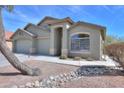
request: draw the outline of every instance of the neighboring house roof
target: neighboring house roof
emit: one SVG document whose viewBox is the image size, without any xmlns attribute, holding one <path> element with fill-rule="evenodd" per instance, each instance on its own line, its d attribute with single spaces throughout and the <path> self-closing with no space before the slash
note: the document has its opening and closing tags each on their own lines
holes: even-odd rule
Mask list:
<svg viewBox="0 0 124 93">
<path fill-rule="evenodd" d="M 5 37 L 6 41 L 10 41 L 11 40 L 10 37 L 15 33 L 13 32 L 5 32 Z"/>
<path fill-rule="evenodd" d="M 106 32 L 106 27 L 99 25 L 86 22 L 82 21 L 78 21 L 78 22 L 72 25 L 68 30 L 70 30 L 79 25 L 84 25 L 82 26 L 86 25 L 85 26 L 93 27 L 99 29 L 100 29 L 101 35 L 102 35 L 102 39 L 105 40 Z"/>
</svg>

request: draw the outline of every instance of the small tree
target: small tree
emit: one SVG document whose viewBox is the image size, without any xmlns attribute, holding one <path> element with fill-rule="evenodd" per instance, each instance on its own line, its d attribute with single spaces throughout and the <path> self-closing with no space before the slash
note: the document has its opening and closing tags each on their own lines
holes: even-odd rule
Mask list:
<svg viewBox="0 0 124 93">
<path fill-rule="evenodd" d="M 21 63 L 18 59 L 10 50 L 7 46 L 6 44 L 5 37 L 5 33 L 2 20 L 2 10 L 3 8 L 9 10 L 7 11 L 11 12 L 13 8 L 13 6 L 0 6 L 0 50 L 1 52 L 13 67 L 20 71 L 22 74 L 30 75 L 34 76 L 35 75 L 40 75 L 41 72 L 40 69 L 36 68 L 33 69 L 23 63 Z"/>
<path fill-rule="evenodd" d="M 108 55 L 118 62 L 124 69 L 124 43 L 114 43 L 116 44 L 111 44 L 105 47 L 107 55 Z"/>
<path fill-rule="evenodd" d="M 122 37 L 115 36 L 109 35 L 107 35 L 106 38 L 105 45 L 109 45 L 115 43 L 124 42 L 124 38 Z"/>
</svg>

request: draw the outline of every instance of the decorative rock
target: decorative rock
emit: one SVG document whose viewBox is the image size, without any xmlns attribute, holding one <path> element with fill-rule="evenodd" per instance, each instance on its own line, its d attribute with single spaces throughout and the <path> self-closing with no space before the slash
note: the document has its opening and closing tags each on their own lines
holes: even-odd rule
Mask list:
<svg viewBox="0 0 124 93">
<path fill-rule="evenodd" d="M 63 83 L 67 82 L 68 81 L 67 77 L 68 79 L 68 76 L 64 77 L 63 78 Z"/>
<path fill-rule="evenodd" d="M 51 83 L 50 79 L 47 79 L 45 83 L 44 81 L 44 86 L 49 88 Z"/>
<path fill-rule="evenodd" d="M 32 85 L 29 81 L 28 83 L 26 83 L 25 87 L 30 88 L 32 87 Z"/>
<path fill-rule="evenodd" d="M 62 78 L 63 78 L 63 74 L 60 74 L 59 77 Z"/>
<path fill-rule="evenodd" d="M 48 77 L 52 80 L 54 80 L 56 79 L 52 76 Z"/>
<path fill-rule="evenodd" d="M 71 77 L 74 78 L 75 77 L 75 73 L 74 72 L 70 72 Z"/>
<path fill-rule="evenodd" d="M 38 80 L 34 82 L 34 86 L 36 87 L 40 87 L 40 84 Z"/>
<path fill-rule="evenodd" d="M 66 77 L 68 75 L 65 73 L 62 75 Z"/>
<path fill-rule="evenodd" d="M 12 88 L 18 88 L 18 86 L 14 85 L 12 86 L 10 87 Z"/>
<path fill-rule="evenodd" d="M 41 80 L 40 83 L 40 87 L 43 86 L 43 82 Z"/>
<path fill-rule="evenodd" d="M 32 87 L 35 87 L 35 83 L 31 82 L 33 83 L 31 83 Z"/>
<path fill-rule="evenodd" d="M 65 78 L 69 81 L 70 81 L 70 77 L 68 76 Z"/>
<path fill-rule="evenodd" d="M 83 66 L 81 67 L 75 71 L 72 71 L 68 73 L 64 73 L 59 75 L 53 76 L 51 76 L 40 81 L 36 81 L 33 83 L 28 82 L 25 86 L 23 85 L 18 87 L 28 87 L 28 88 L 32 87 L 36 87 L 39 88 L 37 87 L 48 88 L 57 88 L 62 87 L 60 86 L 67 82 L 74 80 L 78 80 L 79 79 L 84 77 L 82 76 L 89 75 L 102 75 L 106 73 L 113 73 L 115 71 L 115 68 L 106 67 L 102 66 Z M 119 69 L 117 68 L 116 70 L 119 70 L 120 68 Z M 15 85 L 14 87 L 16 87 Z"/>
<path fill-rule="evenodd" d="M 77 71 L 79 76 L 86 75 L 102 75 L 107 73 L 111 73 L 115 72 L 115 70 L 108 67 L 100 66 L 85 66 L 83 67 L 84 66 L 80 67 Z"/>
<path fill-rule="evenodd" d="M 25 85 L 20 85 L 19 88 L 25 88 Z"/>
</svg>

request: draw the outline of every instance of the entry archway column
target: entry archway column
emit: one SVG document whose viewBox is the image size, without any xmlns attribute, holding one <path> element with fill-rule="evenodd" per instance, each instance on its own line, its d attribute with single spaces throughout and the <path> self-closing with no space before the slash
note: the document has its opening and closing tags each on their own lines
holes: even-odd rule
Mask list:
<svg viewBox="0 0 124 93">
<path fill-rule="evenodd" d="M 67 37 L 68 35 L 67 30 L 65 25 L 63 28 L 62 35 L 63 33 L 62 38 L 62 45 L 61 56 L 66 56 L 67 58 L 68 54 L 68 48 L 67 44 L 68 46 L 67 42 L 68 44 Z"/>
<path fill-rule="evenodd" d="M 54 40 L 55 34 L 54 28 L 51 28 L 50 33 L 50 50 L 49 51 L 50 55 L 55 55 Z"/>
</svg>

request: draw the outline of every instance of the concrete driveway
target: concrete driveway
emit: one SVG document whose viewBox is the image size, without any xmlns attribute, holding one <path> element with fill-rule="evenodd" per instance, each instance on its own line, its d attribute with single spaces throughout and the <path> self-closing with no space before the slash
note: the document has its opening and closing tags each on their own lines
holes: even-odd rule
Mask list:
<svg viewBox="0 0 124 93">
<path fill-rule="evenodd" d="M 0 51 L 0 67 L 3 66 L 9 65 L 9 63 L 2 54 Z"/>
<path fill-rule="evenodd" d="M 74 65 L 78 66 L 87 65 L 99 65 L 110 66 L 114 66 L 118 65 L 117 62 L 114 61 L 108 57 L 106 57 L 106 60 L 108 61 L 87 61 L 85 60 L 81 61 L 67 60 L 69 59 L 65 60 L 59 59 L 58 57 L 48 56 L 36 55 L 32 56 L 34 55 L 30 56 L 29 56 L 25 54 L 15 54 L 21 62 L 22 62 L 30 60 L 37 60 L 45 62 L 59 63 L 62 64 Z M 9 63 L 1 53 L 0 54 L 0 66 L 10 65 L 9 64 Z"/>
<path fill-rule="evenodd" d="M 59 57 L 51 56 L 36 55 L 33 55 L 29 56 L 25 54 L 15 54 L 19 59 L 20 61 L 33 60 L 38 60 L 44 62 L 61 63 L 60 64 L 77 65 L 75 66 L 89 65 L 96 65 L 111 66 L 116 66 L 119 64 L 108 57 L 106 56 L 105 60 L 106 58 L 106 61 L 85 61 L 87 60 L 76 61 L 72 59 L 68 59 L 62 60 L 64 59 L 59 59 Z"/>
<path fill-rule="evenodd" d="M 0 67 L 7 66 L 5 65 L 10 65 L 10 63 L 8 61 L 0 51 Z M 21 54 L 23 55 L 20 55 L 16 54 L 18 55 L 15 54 L 21 62 L 23 62 L 27 60 L 28 58 L 28 56 Z"/>
</svg>

